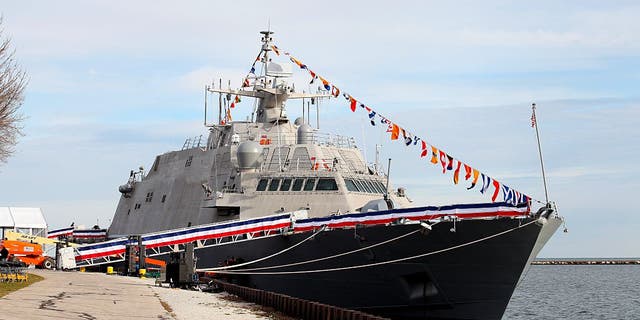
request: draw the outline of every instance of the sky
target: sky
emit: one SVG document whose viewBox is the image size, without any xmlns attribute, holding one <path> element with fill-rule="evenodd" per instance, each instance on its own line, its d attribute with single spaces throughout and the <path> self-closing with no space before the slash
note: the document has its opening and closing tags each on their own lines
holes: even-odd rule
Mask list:
<svg viewBox="0 0 640 320">
<path fill-rule="evenodd" d="M 558 232 L 541 253 L 542 257 L 640 257 L 640 216 L 637 208 L 628 205 L 640 187 L 640 92 L 640 4 L 635 1 L 465 1 L 321 2 L 266 2 L 158 1 L 62 1 L 56 2 L 2 1 L 3 32 L 11 37 L 17 60 L 30 77 L 22 110 L 27 119 L 15 155 L 0 167 L 0 206 L 41 207 L 51 229 L 71 224 L 108 226 L 119 198 L 118 185 L 125 183 L 130 169 L 150 166 L 158 154 L 181 148 L 186 138 L 207 134 L 203 124 L 203 86 L 221 77 L 237 86 L 259 50 L 259 31 L 272 27 L 276 45 L 297 57 L 321 75 L 387 117 L 455 157 L 538 200 L 545 200 L 534 128 L 530 127 L 531 103 L 536 103 L 550 199 L 556 203 L 559 214 L 566 218 L 568 233 Z M 450 178 L 399 142 L 392 142 L 382 128 L 369 126 L 366 112 L 352 113 L 344 99 L 328 101 L 321 107 L 320 130 L 355 136 L 369 161 L 373 161 L 376 143 L 382 145 L 381 159 L 392 158 L 391 176 L 394 186 L 404 186 L 416 205 L 463 203 L 491 201 L 476 190 L 453 185 Z M 244 101 L 234 111 L 234 119 L 243 119 L 252 111 L 252 103 Z M 297 88 L 309 88 L 304 72 L 296 74 Z M 293 119 L 301 114 L 293 101 L 287 109 Z"/>
</svg>

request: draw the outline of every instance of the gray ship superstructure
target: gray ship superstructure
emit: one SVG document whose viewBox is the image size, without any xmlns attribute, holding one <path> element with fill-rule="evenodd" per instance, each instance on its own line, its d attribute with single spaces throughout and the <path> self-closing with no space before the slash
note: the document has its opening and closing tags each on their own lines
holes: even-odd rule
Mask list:
<svg viewBox="0 0 640 320">
<path fill-rule="evenodd" d="M 255 84 L 251 90 L 239 90 L 209 89 L 222 94 L 258 98 L 254 121 L 237 121 L 209 126 L 209 138 L 204 141 L 194 139 L 186 142 L 182 150 L 170 152 L 157 156 L 147 173 L 132 171 L 128 183 L 120 187 L 122 196 L 109 231 L 111 235 L 128 235 L 236 219 L 245 219 L 304 209 L 308 211 L 309 218 L 341 213 L 360 212 L 365 205 L 367 210 L 407 206 L 409 202 L 402 189 L 388 192 L 386 176 L 365 161 L 353 138 L 321 133 L 300 117 L 292 122 L 286 115 L 285 102 L 294 99 L 308 99 L 318 103 L 322 99 L 329 99 L 330 95 L 326 93 L 311 94 L 297 93 L 286 81 L 288 74 L 283 66 L 272 62 L 266 63 L 270 57 L 265 53 L 266 75 L 255 78 Z"/>
<path fill-rule="evenodd" d="M 311 126 L 308 113 L 292 122 L 286 113 L 286 102 L 300 98 L 316 104 L 333 96 L 328 92 L 300 93 L 288 82 L 291 72 L 289 66 L 270 61 L 272 32 L 262 32 L 262 49 L 259 60 L 263 65 L 263 74 L 247 78 L 253 83 L 238 90 L 208 87 L 207 91 L 219 94 L 219 118 L 217 124 L 207 125 L 210 134 L 206 140 L 188 140 L 181 150 L 158 155 L 149 170 L 131 171 L 128 182 L 120 187 L 121 197 L 109 231 L 110 238 L 225 222 L 240 222 L 292 212 L 292 226 L 298 218 L 301 226 L 278 234 L 266 231 L 261 238 L 250 235 L 196 250 L 199 269 L 215 268 L 233 261 L 253 261 L 249 267 L 217 272 L 226 274 L 241 284 L 312 300 L 397 318 L 470 319 L 500 319 L 523 271 L 562 222 L 548 205 L 532 215 L 526 207 L 511 208 L 505 204 L 470 205 L 412 208 L 403 188 L 392 188 L 386 175 L 375 165 L 368 164 L 352 138 L 321 133 Z M 234 96 L 256 99 L 256 105 L 250 121 L 230 121 L 222 116 Z M 329 224 L 330 217 L 344 217 L 343 221 L 365 221 L 347 228 Z M 323 224 L 321 229 L 309 228 L 316 234 L 312 239 L 302 226 Z M 415 212 L 421 213 L 424 220 L 410 219 Z M 515 213 L 510 216 L 500 214 L 500 209 Z M 460 219 L 464 212 L 472 213 L 469 219 Z M 151 234 L 146 238 L 153 240 L 164 236 Z M 490 216 L 485 214 L 493 208 L 499 213 Z M 168 256 L 168 251 L 156 250 L 156 254 Z M 184 234 L 191 231 L 175 231 L 167 234 Z"/>
</svg>

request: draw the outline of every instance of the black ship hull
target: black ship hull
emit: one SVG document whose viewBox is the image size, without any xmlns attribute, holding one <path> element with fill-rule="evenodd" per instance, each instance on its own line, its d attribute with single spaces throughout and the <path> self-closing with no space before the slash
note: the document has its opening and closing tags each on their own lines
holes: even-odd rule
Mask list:
<svg viewBox="0 0 640 320">
<path fill-rule="evenodd" d="M 355 229 L 336 229 L 319 233 L 311 239 L 305 241 L 312 233 L 270 236 L 209 247 L 196 250 L 198 269 L 219 267 L 231 261 L 253 261 L 287 249 L 300 242 L 304 242 L 293 249 L 265 260 L 229 270 L 240 274 L 219 274 L 239 284 L 301 298 L 397 319 L 497 319 L 501 318 L 537 240 L 541 226 L 529 219 L 502 218 L 489 220 L 464 220 L 456 222 L 443 222 L 435 225 L 429 231 L 418 224 L 364 227 Z M 410 233 L 419 229 L 420 231 L 382 245 L 335 258 L 294 266 L 256 270 L 249 270 L 318 259 L 366 247 Z M 393 260 L 402 260 L 392 263 L 385 263 Z"/>
</svg>

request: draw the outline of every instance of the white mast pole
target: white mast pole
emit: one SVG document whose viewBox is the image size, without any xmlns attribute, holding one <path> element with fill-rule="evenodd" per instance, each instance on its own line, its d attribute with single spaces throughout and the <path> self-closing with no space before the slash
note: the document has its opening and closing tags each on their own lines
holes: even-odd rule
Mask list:
<svg viewBox="0 0 640 320">
<path fill-rule="evenodd" d="M 535 114 L 536 108 L 536 104 L 532 102 L 532 118 L 531 116 L 532 125 L 536 130 L 536 135 L 538 148 L 541 167 L 545 196 L 546 204 L 549 204 L 549 201 L 547 185 L 544 166 L 543 157 L 541 149 L 541 146 L 539 134 L 539 129 L 537 123 L 536 112 Z"/>
</svg>

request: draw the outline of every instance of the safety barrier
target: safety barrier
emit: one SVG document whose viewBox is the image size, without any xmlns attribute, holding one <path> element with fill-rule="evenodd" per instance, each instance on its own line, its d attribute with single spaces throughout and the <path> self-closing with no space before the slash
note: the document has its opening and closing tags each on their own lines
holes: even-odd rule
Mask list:
<svg viewBox="0 0 640 320">
<path fill-rule="evenodd" d="M 213 281 L 225 291 L 231 294 L 238 296 L 246 301 L 273 308 L 290 316 L 307 320 L 383 320 L 387 318 L 377 316 L 354 310 L 347 309 L 329 305 L 297 298 L 282 294 L 251 288 L 229 283 L 218 279 Z"/>
<path fill-rule="evenodd" d="M 0 282 L 4 283 L 9 282 L 23 282 L 28 280 L 28 276 L 26 272 L 26 267 L 19 267 L 12 264 L 0 263 Z"/>
</svg>

